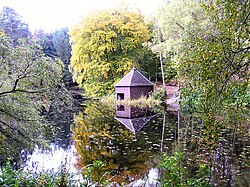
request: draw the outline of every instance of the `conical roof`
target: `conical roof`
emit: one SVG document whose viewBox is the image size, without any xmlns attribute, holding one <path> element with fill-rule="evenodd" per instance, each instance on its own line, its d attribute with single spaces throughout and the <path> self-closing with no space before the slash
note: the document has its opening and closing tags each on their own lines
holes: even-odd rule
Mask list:
<svg viewBox="0 0 250 187">
<path fill-rule="evenodd" d="M 115 87 L 132 86 L 151 86 L 154 84 L 152 83 L 144 76 L 134 67 L 133 67 L 131 71 L 120 80 L 115 86 Z"/>
</svg>

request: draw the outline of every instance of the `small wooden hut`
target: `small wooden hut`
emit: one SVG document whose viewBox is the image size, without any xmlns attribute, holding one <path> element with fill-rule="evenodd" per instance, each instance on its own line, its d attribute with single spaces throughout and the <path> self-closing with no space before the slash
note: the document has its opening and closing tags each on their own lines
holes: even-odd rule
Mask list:
<svg viewBox="0 0 250 187">
<path fill-rule="evenodd" d="M 134 67 L 133 67 L 131 71 L 120 80 L 115 86 L 116 98 L 117 100 L 130 99 L 137 99 L 142 96 L 148 96 L 149 92 L 153 91 L 153 84 Z"/>
</svg>

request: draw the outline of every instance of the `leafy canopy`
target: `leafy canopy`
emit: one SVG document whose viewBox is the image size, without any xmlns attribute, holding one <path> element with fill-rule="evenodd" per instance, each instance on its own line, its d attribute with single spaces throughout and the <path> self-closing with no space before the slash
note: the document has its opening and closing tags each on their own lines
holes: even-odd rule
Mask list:
<svg viewBox="0 0 250 187">
<path fill-rule="evenodd" d="M 55 104 L 62 103 L 64 97 L 67 92 L 62 85 L 61 78 L 62 66 L 61 62 L 53 60 L 45 56 L 39 45 L 35 41 L 24 39 L 18 39 L 18 45 L 13 46 L 13 40 L 8 37 L 0 36 L 0 136 L 3 141 L 0 142 L 2 144 L 1 148 L 7 150 L 11 150 L 5 147 L 13 146 L 13 142 L 22 144 L 23 145 L 28 145 L 31 143 L 42 141 L 50 127 L 48 122 L 42 115 L 41 117 L 42 108 L 47 108 Z"/>
<path fill-rule="evenodd" d="M 178 69 L 179 63 L 179 57 L 181 53 L 182 45 L 183 45 L 182 40 L 186 32 L 189 32 L 190 26 L 191 25 L 195 27 L 200 28 L 204 27 L 203 25 L 207 24 L 203 14 L 200 1 L 196 0 L 171 0 L 167 1 L 163 1 L 157 12 L 157 21 L 155 21 L 155 28 L 156 32 L 155 37 L 155 41 L 152 47 L 153 51 L 158 54 L 162 53 L 165 61 L 165 78 L 169 80 L 176 77 Z"/>
<path fill-rule="evenodd" d="M 198 92 L 200 96 L 198 102 L 202 104 L 201 109 L 207 111 L 215 110 L 215 111 L 223 106 L 229 108 L 235 107 L 243 109 L 247 107 L 249 108 L 249 74 L 250 56 L 249 37 L 250 30 L 249 29 L 250 15 L 249 17 L 250 6 L 249 1 L 245 0 L 241 1 L 231 1 L 217 0 L 215 1 L 208 1 L 203 4 L 203 9 L 210 22 L 207 26 L 208 27 L 200 28 L 189 27 L 192 32 L 187 33 L 186 38 L 184 38 L 183 55 L 181 59 L 181 69 L 182 77 L 186 84 L 186 87 L 190 88 L 191 93 Z"/>
<path fill-rule="evenodd" d="M 69 67 L 71 55 L 71 47 L 69 39 L 68 29 L 67 28 L 63 28 L 51 33 L 46 33 L 42 30 L 38 30 L 34 35 L 39 42 L 45 54 L 49 57 L 53 58 L 58 58 L 62 61 L 64 65 L 63 74 L 63 79 L 66 84 L 72 82 L 72 75 L 69 71 Z"/>
<path fill-rule="evenodd" d="M 143 43 L 149 40 L 149 29 L 142 16 L 137 13 L 125 8 L 121 8 L 113 10 L 107 10 L 96 12 L 88 17 L 83 19 L 81 23 L 73 28 L 70 32 L 70 35 L 73 43 L 72 52 L 71 65 L 70 65 L 74 80 L 79 84 L 84 87 L 88 95 L 94 97 L 103 95 L 112 92 L 114 83 L 117 81 L 134 66 L 138 66 L 138 63 L 141 57 L 140 55 L 143 50 Z"/>
<path fill-rule="evenodd" d="M 3 8 L 0 12 L 0 30 L 1 30 L 7 35 L 13 39 L 14 41 L 19 39 L 20 38 L 27 38 L 29 37 L 31 33 L 30 32 L 27 24 L 23 22 L 20 16 L 16 13 L 14 9 L 7 7 L 3 7 Z"/>
</svg>

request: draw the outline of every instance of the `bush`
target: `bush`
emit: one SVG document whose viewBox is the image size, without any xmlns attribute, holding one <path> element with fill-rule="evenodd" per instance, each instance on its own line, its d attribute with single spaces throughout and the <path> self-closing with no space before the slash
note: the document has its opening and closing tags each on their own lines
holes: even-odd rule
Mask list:
<svg viewBox="0 0 250 187">
<path fill-rule="evenodd" d="M 160 179 L 162 186 L 167 187 L 172 187 L 176 186 L 183 187 L 209 187 L 210 185 L 206 180 L 206 178 L 209 173 L 209 171 L 206 165 L 200 165 L 194 177 L 186 177 L 188 176 L 188 172 L 184 165 L 183 158 L 184 160 L 184 154 L 180 152 L 175 152 L 172 156 L 168 156 L 164 153 L 162 161 L 159 165 L 159 167 L 163 169 L 164 174 L 164 178 Z"/>
<path fill-rule="evenodd" d="M 150 97 L 156 100 L 164 101 L 165 100 L 167 95 L 165 90 L 162 88 L 161 89 L 155 90 L 155 91 L 150 93 L 149 96 Z"/>
<path fill-rule="evenodd" d="M 103 177 L 103 175 L 99 176 L 94 176 L 93 174 L 95 170 L 105 166 L 104 162 L 98 160 L 89 165 L 84 168 L 86 171 L 83 172 L 82 175 L 69 172 L 66 167 L 66 164 L 62 164 L 60 169 L 57 171 L 52 170 L 48 171 L 40 172 L 39 173 L 32 171 L 25 171 L 22 169 L 15 170 L 11 165 L 9 159 L 4 166 L 0 168 L 0 186 L 7 187 L 25 187 L 23 186 L 32 187 L 67 187 L 96 186 L 108 186 L 108 182 Z M 97 181 L 92 180 L 97 177 Z"/>
</svg>

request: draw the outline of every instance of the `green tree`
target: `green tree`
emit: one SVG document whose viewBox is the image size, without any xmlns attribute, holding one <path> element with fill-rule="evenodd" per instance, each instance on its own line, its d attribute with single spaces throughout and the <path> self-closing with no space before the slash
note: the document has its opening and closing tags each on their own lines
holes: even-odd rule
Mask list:
<svg viewBox="0 0 250 187">
<path fill-rule="evenodd" d="M 157 21 L 154 21 L 155 25 L 156 34 L 155 35 L 155 41 L 151 49 L 156 53 L 163 56 L 165 75 L 165 79 L 170 80 L 176 77 L 177 75 L 179 63 L 179 58 L 182 51 L 182 39 L 189 30 L 191 24 L 192 25 L 198 28 L 203 27 L 203 25 L 206 25 L 206 18 L 205 18 L 200 5 L 200 1 L 196 0 L 172 0 L 168 1 L 164 1 L 158 10 L 157 15 Z"/>
<path fill-rule="evenodd" d="M 69 39 L 68 29 L 67 28 L 63 28 L 61 29 L 56 31 L 52 33 L 46 33 L 42 30 L 38 30 L 34 35 L 37 39 L 40 44 L 41 45 L 44 52 L 48 57 L 54 58 L 58 58 L 62 61 L 64 65 L 63 74 L 63 79 L 66 84 L 67 84 L 73 81 L 72 79 L 72 75 L 69 71 L 69 67 L 71 55 L 71 51 L 72 51 Z"/>
<path fill-rule="evenodd" d="M 142 44 L 150 39 L 149 28 L 141 15 L 130 10 L 123 8 L 97 12 L 89 17 L 83 19 L 81 23 L 73 28 L 70 33 L 73 44 L 72 48 L 71 69 L 74 79 L 80 86 L 84 86 L 85 90 L 89 96 L 93 96 L 94 97 L 103 95 L 111 92 L 114 90 L 113 85 L 126 73 L 134 66 L 138 66 L 139 61 L 143 50 L 143 46 Z"/>
<path fill-rule="evenodd" d="M 2 11 L 0 14 L 0 30 L 4 31 L 5 34 L 9 36 L 15 41 L 21 38 L 25 38 L 29 37 L 31 33 L 30 32 L 27 24 L 23 22 L 20 16 L 16 13 L 14 9 L 7 7 L 3 7 Z"/>
<path fill-rule="evenodd" d="M 171 156 L 166 155 L 168 154 L 164 154 L 161 162 L 158 166 L 163 169 L 163 179 L 161 183 L 163 187 L 176 187 L 174 186 L 183 187 L 207 187 L 211 186 L 206 180 L 206 178 L 210 172 L 207 166 L 208 165 L 203 164 L 199 166 L 199 168 L 194 172 L 196 173 L 193 177 L 189 177 L 187 173 L 188 173 L 187 167 L 185 167 L 184 156 L 187 156 L 180 152 L 176 152 Z"/>
<path fill-rule="evenodd" d="M 69 36 L 68 32 L 69 32 L 68 28 L 62 28 L 62 29 L 55 31 L 52 38 L 54 48 L 56 52 L 56 56 L 62 61 L 64 65 L 63 78 L 63 79 L 66 84 L 72 82 L 72 75 L 69 71 L 70 60 L 71 56 L 71 52 L 72 50 L 69 38 Z"/>
<path fill-rule="evenodd" d="M 55 48 L 53 42 L 53 34 L 51 33 L 46 33 L 42 30 L 41 29 L 37 31 L 34 34 L 34 36 L 37 40 L 41 46 L 43 51 L 45 55 L 52 58 L 56 58 L 56 53 Z"/>
<path fill-rule="evenodd" d="M 184 97 L 190 96 L 190 93 L 196 93 L 195 99 L 200 106 L 199 108 L 203 112 L 216 112 L 222 109 L 249 109 L 249 72 L 250 56 L 249 37 L 250 29 L 249 24 L 250 18 L 249 14 L 250 8 L 250 4 L 248 0 L 238 1 L 229 1 L 218 0 L 214 1 L 206 1 L 203 5 L 203 9 L 210 22 L 207 27 L 196 29 L 198 28 L 189 26 L 189 31 L 183 41 L 183 55 L 181 59 L 181 72 L 183 80 L 184 80 L 189 91 Z"/>
<path fill-rule="evenodd" d="M 7 154 L 13 151 L 15 144 L 18 146 L 27 145 L 36 142 L 42 143 L 46 134 L 51 132 L 52 130 L 49 122 L 41 115 L 42 109 L 47 109 L 53 105 L 65 105 L 64 100 L 66 98 L 70 98 L 67 93 L 62 84 L 61 79 L 62 63 L 57 60 L 52 61 L 51 59 L 45 56 L 40 46 L 35 42 L 28 39 L 18 40 L 17 45 L 13 45 L 13 40 L 8 37 L 0 35 L 0 125 L 1 147 Z"/>
</svg>

